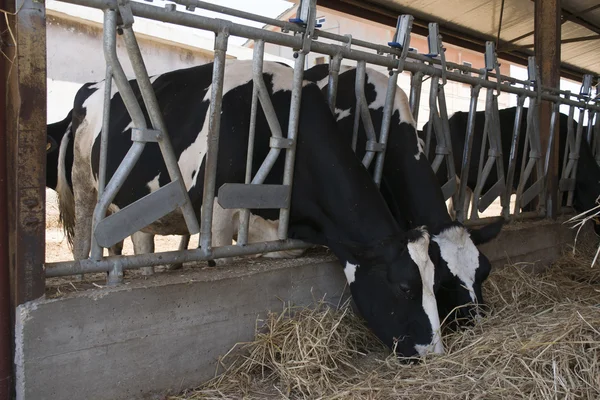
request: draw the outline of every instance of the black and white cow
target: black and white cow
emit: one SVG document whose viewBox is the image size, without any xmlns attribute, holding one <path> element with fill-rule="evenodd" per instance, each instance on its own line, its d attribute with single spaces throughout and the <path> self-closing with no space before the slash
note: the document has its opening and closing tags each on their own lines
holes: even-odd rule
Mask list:
<svg viewBox="0 0 600 400">
<path fill-rule="evenodd" d="M 329 247 L 341 261 L 356 305 L 371 328 L 382 341 L 405 356 L 421 355 L 430 352 L 443 352 L 439 329 L 440 325 L 434 293 L 434 267 L 428 255 L 429 235 L 423 227 L 406 232 L 396 223 L 379 191 L 366 170 L 337 132 L 335 121 L 319 88 L 307 82 L 303 87 L 289 229 L 289 237 Z M 185 183 L 198 214 L 201 206 L 213 64 L 175 71 L 151 78 Z M 91 217 L 96 200 L 100 132 L 102 123 L 103 82 L 84 85 L 77 94 L 72 116 L 74 139 L 72 179 L 75 208 L 74 252 L 76 259 L 87 258 L 90 247 Z M 226 182 L 244 182 L 252 86 L 251 62 L 228 61 L 226 65 L 217 174 L 217 188 Z M 114 210 L 120 209 L 168 183 L 169 179 L 157 145 L 150 142 L 110 207 Z M 107 173 L 109 179 L 131 146 L 131 120 L 118 93 L 114 93 L 112 98 Z M 292 70 L 275 63 L 265 63 L 263 75 L 281 126 L 287 126 L 291 94 Z M 255 151 L 253 168 L 255 173 L 269 150 L 270 131 L 264 115 L 261 111 L 257 117 Z M 186 234 L 185 222 L 179 212 L 174 213 L 146 227 L 144 231 L 153 234 Z M 264 183 L 279 183 L 283 178 L 283 153 Z M 276 210 L 254 210 L 255 215 L 276 219 Z M 141 98 L 136 81 L 131 81 L 136 97 Z M 66 179 L 59 166 L 58 180 Z"/>
<path fill-rule="evenodd" d="M 432 234 L 432 241 L 429 254 L 436 264 L 436 295 L 440 319 L 450 315 L 451 325 L 459 321 L 467 322 L 479 313 L 480 308 L 473 305 L 483 305 L 482 286 L 491 269 L 491 263 L 475 246 L 491 240 L 500 232 L 502 222 L 493 223 L 480 229 L 468 229 L 458 222 L 453 222 L 449 215 L 439 183 L 423 152 L 423 145 L 417 135 L 415 122 L 409 107 L 407 95 L 397 87 L 382 177 L 381 190 L 387 203 L 399 224 L 407 229 L 412 226 L 426 225 Z M 355 111 L 355 89 L 356 69 L 347 67 L 339 76 L 335 113 L 339 131 L 346 135 L 344 139 L 347 144 L 351 144 Z M 375 131 L 380 132 L 388 82 L 388 76 L 367 67 L 365 86 L 365 94 Z M 305 71 L 305 79 L 315 81 L 326 93 L 328 81 L 328 64 L 322 64 Z M 357 146 L 357 154 L 361 160 L 366 150 L 366 134 L 361 120 Z M 371 171 L 375 164 L 373 160 Z"/>
<path fill-rule="evenodd" d="M 600 194 L 600 168 L 596 162 L 589 143 L 584 139 L 581 143 L 573 205 L 577 212 L 584 212 L 596 206 L 596 200 Z M 454 153 L 454 161 L 457 175 L 461 175 L 462 150 L 464 146 L 467 128 L 468 112 L 455 112 L 449 120 L 450 131 Z M 477 177 L 485 120 L 485 111 L 476 112 L 472 152 L 467 185 L 469 189 L 474 190 L 477 182 Z M 499 110 L 500 127 L 505 176 L 507 175 L 516 111 L 516 107 Z M 527 108 L 523 108 L 523 112 L 515 173 L 512 190 L 516 190 L 519 183 L 527 125 Z M 564 155 L 566 145 L 568 125 L 568 115 L 560 113 L 559 156 L 559 176 L 562 171 Z M 437 174 L 440 182 L 444 181 L 446 176 L 446 167 L 443 162 Z M 432 135 L 430 150 L 430 159 L 434 153 L 436 144 L 435 135 Z M 484 191 L 488 190 L 492 183 L 490 179 L 484 186 Z M 594 224 L 595 233 L 600 234 L 600 225 Z M 496 177 L 496 165 L 491 170 L 490 176 Z M 423 128 L 423 133 L 427 131 L 427 123 Z M 584 127 L 584 136 L 588 127 Z M 576 121 L 573 128 L 577 129 Z"/>
</svg>

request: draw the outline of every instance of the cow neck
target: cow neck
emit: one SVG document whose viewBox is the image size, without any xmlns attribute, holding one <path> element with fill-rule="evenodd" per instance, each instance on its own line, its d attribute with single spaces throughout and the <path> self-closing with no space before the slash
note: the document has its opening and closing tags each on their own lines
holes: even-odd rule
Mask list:
<svg viewBox="0 0 600 400">
<path fill-rule="evenodd" d="M 408 123 L 398 123 L 392 126 L 392 130 L 388 142 L 383 175 L 387 182 L 388 188 L 394 199 L 402 205 L 402 209 L 406 214 L 405 218 L 410 220 L 412 226 L 426 225 L 432 229 L 453 222 L 447 211 L 446 204 L 437 178 L 424 154 L 416 155 L 417 143 L 416 129 Z"/>
<path fill-rule="evenodd" d="M 351 260 L 352 248 L 356 246 L 369 246 L 380 243 L 389 237 L 402 234 L 371 177 L 339 133 L 333 116 L 330 112 L 317 86 L 309 84 L 303 92 L 302 106 L 297 147 L 297 156 L 292 205 L 292 213 L 295 214 L 296 226 L 290 226 L 290 230 L 299 234 L 304 239 L 328 246 L 344 261 Z M 308 228 L 314 232 L 308 235 L 300 233 Z"/>
</svg>

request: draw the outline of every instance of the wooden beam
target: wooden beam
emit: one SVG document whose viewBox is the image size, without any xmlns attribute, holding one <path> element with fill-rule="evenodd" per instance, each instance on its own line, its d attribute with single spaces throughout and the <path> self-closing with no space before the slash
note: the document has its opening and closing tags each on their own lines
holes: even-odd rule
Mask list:
<svg viewBox="0 0 600 400">
<path fill-rule="evenodd" d="M 46 50 L 45 3 L 35 0 L 11 0 L 13 9 L 18 11 L 10 19 L 10 27 L 14 40 L 7 56 L 13 60 L 7 75 L 8 91 L 6 113 L 7 122 L 8 174 L 8 188 L 9 262 L 11 277 L 11 298 L 13 307 L 42 296 L 45 289 L 43 264 L 45 257 L 45 180 L 46 150 Z"/>
<path fill-rule="evenodd" d="M 539 68 L 542 86 L 560 88 L 560 70 L 561 48 L 560 44 L 561 32 L 561 0 L 535 0 L 535 54 Z M 549 149 L 550 133 L 550 123 L 553 106 L 552 102 L 542 101 L 540 105 L 539 122 L 542 150 L 549 160 L 546 187 L 546 213 L 548 217 L 556 218 L 560 207 L 558 203 L 558 195 L 559 131 L 559 120 L 556 124 L 553 144 Z"/>
</svg>

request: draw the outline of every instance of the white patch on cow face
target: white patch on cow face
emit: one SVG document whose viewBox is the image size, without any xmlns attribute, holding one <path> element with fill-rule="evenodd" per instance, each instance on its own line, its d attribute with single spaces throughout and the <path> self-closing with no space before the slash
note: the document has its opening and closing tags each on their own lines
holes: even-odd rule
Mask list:
<svg viewBox="0 0 600 400">
<path fill-rule="evenodd" d="M 338 122 L 350 116 L 351 112 L 351 109 L 344 110 L 336 108 L 335 111 L 336 118 L 336 122 Z"/>
<path fill-rule="evenodd" d="M 429 320 L 432 330 L 432 334 L 431 343 L 427 345 L 414 345 L 417 352 L 422 356 L 432 352 L 436 354 L 440 354 L 444 353 L 444 347 L 441 338 L 440 322 L 436 299 L 434 293 L 434 288 L 435 268 L 428 254 L 429 242 L 429 235 L 426 231 L 422 230 L 422 237 L 407 244 L 409 254 L 418 267 L 423 284 L 422 293 L 422 306 Z"/>
<path fill-rule="evenodd" d="M 346 262 L 346 264 L 344 268 L 344 272 L 346 276 L 347 281 L 349 285 L 351 284 L 355 281 L 355 277 L 356 271 L 359 266 L 351 263 L 350 262 Z"/>
<path fill-rule="evenodd" d="M 474 290 L 474 284 L 476 272 L 479 267 L 479 252 L 465 227 L 459 226 L 454 226 L 443 231 L 432 239 L 439 245 L 441 256 L 446 262 L 451 273 L 458 278 L 469 292 L 471 298 L 474 304 L 478 303 Z"/>
<path fill-rule="evenodd" d="M 157 176 L 146 184 L 147 188 L 150 190 L 150 194 L 151 193 L 158 190 L 160 187 L 159 178 L 160 180 L 160 172 Z"/>
</svg>

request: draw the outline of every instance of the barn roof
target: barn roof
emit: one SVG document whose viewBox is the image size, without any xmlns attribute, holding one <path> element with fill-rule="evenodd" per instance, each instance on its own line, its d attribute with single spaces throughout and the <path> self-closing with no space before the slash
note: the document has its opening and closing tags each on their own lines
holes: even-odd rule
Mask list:
<svg viewBox="0 0 600 400">
<path fill-rule="evenodd" d="M 444 41 L 474 50 L 483 52 L 486 40 L 496 40 L 498 32 L 501 11 L 504 4 L 498 47 L 499 56 L 510 61 L 521 62 L 525 61 L 527 56 L 533 55 L 534 1 L 529 0 L 318 0 L 318 5 L 395 26 L 397 14 L 412 14 L 415 18 L 413 25 L 413 32 L 426 35 L 428 22 L 438 22 Z M 596 0 L 562 0 L 562 34 L 561 55 L 563 76 L 579 79 L 584 72 L 600 76 L 600 2 Z"/>
</svg>

